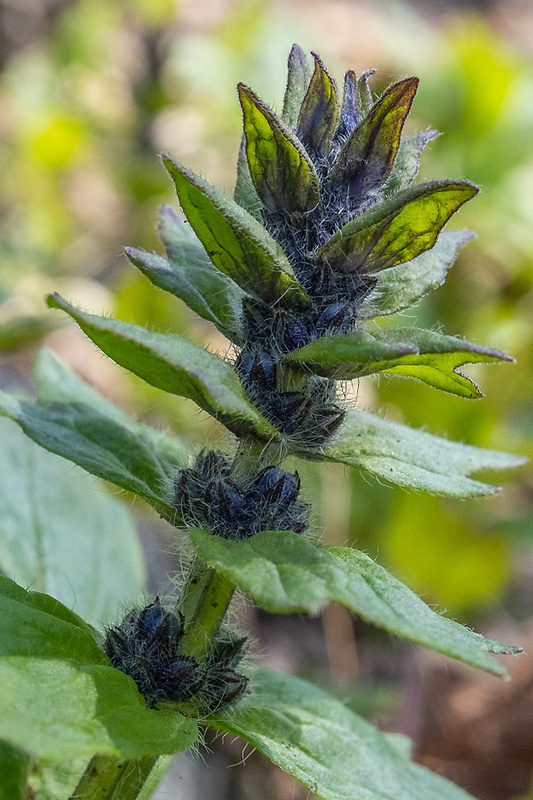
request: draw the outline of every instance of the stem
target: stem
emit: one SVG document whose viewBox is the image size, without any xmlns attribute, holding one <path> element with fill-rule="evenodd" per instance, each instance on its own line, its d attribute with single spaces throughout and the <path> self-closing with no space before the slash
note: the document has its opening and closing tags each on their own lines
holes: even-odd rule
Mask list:
<svg viewBox="0 0 533 800">
<path fill-rule="evenodd" d="M 114 758 L 109 756 L 95 755 L 91 760 L 69 800 L 113 800 L 136 800 L 157 760 L 157 756 L 147 756 L 139 760 Z"/>
<path fill-rule="evenodd" d="M 197 559 L 194 564 L 184 589 L 180 604 L 180 610 L 185 618 L 185 629 L 180 648 L 183 653 L 201 660 L 206 654 L 212 641 L 219 629 L 231 600 L 235 587 L 233 583 Z"/>
<path fill-rule="evenodd" d="M 200 661 L 205 657 L 221 625 L 235 589 L 234 583 L 207 566 L 197 558 L 191 569 L 178 604 L 178 610 L 184 615 L 185 625 L 180 648 L 182 654 L 192 656 Z M 157 760 L 156 756 L 132 760 L 95 755 L 88 765 L 74 792 L 69 800 L 136 800 Z M 279 442 L 265 444 L 253 438 L 245 438 L 239 442 L 238 451 L 232 467 L 243 478 L 254 475 L 264 464 L 280 463 L 284 456 Z"/>
</svg>

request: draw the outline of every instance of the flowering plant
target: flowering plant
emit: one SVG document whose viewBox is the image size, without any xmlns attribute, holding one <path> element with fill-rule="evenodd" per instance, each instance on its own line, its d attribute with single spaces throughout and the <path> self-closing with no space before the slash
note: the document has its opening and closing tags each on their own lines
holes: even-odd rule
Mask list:
<svg viewBox="0 0 533 800">
<path fill-rule="evenodd" d="M 409 307 L 442 282 L 470 231 L 442 231 L 451 216 L 479 190 L 463 180 L 414 184 L 423 149 L 437 131 L 401 136 L 418 84 L 417 77 L 398 81 L 374 101 L 369 85 L 370 72 L 345 74 L 343 97 L 317 54 L 313 70 L 297 45 L 291 51 L 283 113 L 278 117 L 247 85 L 238 86 L 244 126 L 234 199 L 230 199 L 168 155 L 162 155 L 187 221 L 164 205 L 158 222 L 166 257 L 127 247 L 127 256 L 156 286 L 179 297 L 232 342 L 232 359 L 224 359 L 182 338 L 84 312 L 54 293 L 47 304 L 68 313 L 106 355 L 156 388 L 189 398 L 228 429 L 233 437 L 225 450 L 204 450 L 193 458 L 178 440 L 129 419 L 82 382 L 48 350 L 39 354 L 36 371 L 41 397 L 32 404 L 4 394 L 0 406 L 35 442 L 143 499 L 174 527 L 186 529 L 196 557 L 172 605 L 155 597 L 100 634 L 58 602 L 0 578 L 1 603 L 10 608 L 10 631 L 0 667 L 15 686 L 16 706 L 0 727 L 8 752 L 30 753 L 48 763 L 95 754 L 71 797 L 124 800 L 140 797 L 159 757 L 194 745 L 200 724 L 238 734 L 325 800 L 466 798 L 465 792 L 409 761 L 408 751 L 330 696 L 302 680 L 245 663 L 246 639 L 226 625 L 226 612 L 237 587 L 268 612 L 317 614 L 331 601 L 394 634 L 493 674 L 506 672 L 488 653 L 514 653 L 518 650 L 480 636 L 433 611 L 399 581 L 362 552 L 349 547 L 323 547 L 308 537 L 309 507 L 298 473 L 283 468 L 287 456 L 348 464 L 403 486 L 460 497 L 490 494 L 497 489 L 469 477 L 476 470 L 510 468 L 523 462 L 518 457 L 448 441 L 348 406 L 339 389 L 344 382 L 379 373 L 406 376 L 468 399 L 482 396 L 478 387 L 457 369 L 466 363 L 510 361 L 504 353 L 430 330 L 382 325 L 382 318 Z M 35 698 L 35 685 L 57 712 L 36 731 L 22 711 Z M 24 637 L 12 627 L 14 617 L 31 632 Z"/>
</svg>

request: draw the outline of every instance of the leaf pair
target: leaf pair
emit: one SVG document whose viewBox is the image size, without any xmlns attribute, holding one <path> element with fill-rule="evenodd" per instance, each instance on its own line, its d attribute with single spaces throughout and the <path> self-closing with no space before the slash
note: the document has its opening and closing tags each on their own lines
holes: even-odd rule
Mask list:
<svg viewBox="0 0 533 800">
<path fill-rule="evenodd" d="M 173 524 L 181 524 L 172 502 L 172 483 L 178 470 L 188 465 L 189 457 L 176 439 L 132 421 L 78 378 L 49 351 L 43 350 L 38 356 L 35 375 L 39 390 L 38 404 L 18 400 L 8 394 L 0 394 L 0 412 L 14 419 L 29 437 L 44 447 L 78 464 L 88 471 L 140 496 Z M 523 458 L 452 442 L 358 410 L 349 411 L 337 434 L 322 453 L 299 447 L 295 452 L 305 458 L 337 461 L 359 467 L 395 483 L 459 497 L 475 496 L 495 492 L 496 488 L 465 476 L 484 469 L 509 469 L 525 463 Z M 237 383 L 222 417 L 234 428 L 250 431 L 260 439 L 275 439 L 281 436 L 249 402 L 243 406 L 242 389 L 235 373 L 216 356 L 212 356 L 215 366 L 207 375 L 204 390 L 209 397 L 222 365 Z M 130 347 L 144 347 L 146 333 L 153 344 L 155 334 L 149 334 L 141 328 L 85 314 L 73 309 L 72 316 L 80 319 L 91 334 L 101 326 L 107 336 L 108 354 L 118 359 L 124 337 L 129 337 Z M 190 386 L 189 379 L 179 385 L 184 367 L 180 365 L 173 379 L 176 392 L 183 393 Z M 157 358 L 148 373 L 140 375 L 160 385 Z M 163 374 L 169 376 L 174 361 L 164 365 Z M 198 381 L 194 358 L 188 367 Z M 205 356 L 211 355 L 197 348 Z"/>
<path fill-rule="evenodd" d="M 461 339 L 417 328 L 368 331 L 362 328 L 350 334 L 324 336 L 287 355 L 287 361 L 305 366 L 316 374 L 341 380 L 349 380 L 381 372 L 413 377 L 436 388 L 467 398 L 478 398 L 483 396 L 476 384 L 470 379 L 455 370 L 467 363 L 514 361 L 511 357 L 499 351 L 479 346 Z"/>
</svg>

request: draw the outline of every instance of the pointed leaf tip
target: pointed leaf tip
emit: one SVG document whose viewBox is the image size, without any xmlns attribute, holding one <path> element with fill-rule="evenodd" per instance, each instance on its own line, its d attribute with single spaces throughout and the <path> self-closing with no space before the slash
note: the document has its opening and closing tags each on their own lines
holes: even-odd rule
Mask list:
<svg viewBox="0 0 533 800">
<path fill-rule="evenodd" d="M 319 153 L 325 153 L 328 149 L 337 125 L 339 113 L 337 102 L 337 93 L 335 83 L 327 71 L 318 54 L 312 53 L 315 60 L 315 68 L 301 107 L 298 119 L 298 136 L 306 146 Z"/>
<path fill-rule="evenodd" d="M 297 124 L 299 112 L 311 78 L 311 73 L 305 52 L 295 43 L 290 52 L 288 60 L 288 75 L 283 107 L 282 118 L 291 128 L 295 128 Z"/>
<path fill-rule="evenodd" d="M 275 210 L 280 209 L 294 216 L 310 211 L 319 204 L 319 185 L 315 167 L 298 139 L 291 131 L 249 87 L 241 83 L 237 86 L 243 114 L 244 133 L 246 141 L 246 152 L 251 179 L 260 198 L 267 207 Z"/>
<path fill-rule="evenodd" d="M 288 260 L 280 246 L 269 234 L 264 227 L 241 206 L 165 153 L 161 157 L 174 183 L 183 210 L 191 226 L 216 268 L 234 280 L 241 288 L 258 296 L 269 303 L 279 303 L 286 307 L 301 307 L 310 304 L 310 298 L 296 278 Z"/>
<path fill-rule="evenodd" d="M 334 270 L 344 273 L 357 272 L 371 274 L 410 261 L 434 246 L 441 230 L 453 214 L 465 203 L 479 192 L 479 187 L 467 181 L 435 181 L 412 187 L 396 194 L 393 198 L 356 217 L 338 230 L 328 242 L 316 251 L 315 258 L 326 263 Z"/>
<path fill-rule="evenodd" d="M 373 106 L 369 114 L 352 133 L 340 152 L 333 178 L 336 182 L 341 181 L 348 186 L 351 195 L 356 197 L 373 190 L 386 180 L 390 173 L 400 145 L 401 134 L 419 84 L 418 77 L 410 77 L 391 86 Z"/>
</svg>

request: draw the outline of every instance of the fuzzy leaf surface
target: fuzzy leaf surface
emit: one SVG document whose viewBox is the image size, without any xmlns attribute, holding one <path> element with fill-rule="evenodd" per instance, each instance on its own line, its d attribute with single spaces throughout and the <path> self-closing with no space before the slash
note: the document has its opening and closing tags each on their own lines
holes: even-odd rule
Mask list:
<svg viewBox="0 0 533 800">
<path fill-rule="evenodd" d="M 243 342 L 242 323 L 242 301 L 246 294 L 234 281 L 216 268 L 196 239 L 189 234 L 184 223 L 177 218 L 170 206 L 163 206 L 160 212 L 159 232 L 166 246 L 167 258 L 135 248 L 126 248 L 125 252 L 130 262 L 140 270 L 153 284 L 179 298 L 201 317 L 213 323 L 223 335 L 238 344 Z"/>
<path fill-rule="evenodd" d="M 288 60 L 288 75 L 283 107 L 282 117 L 286 124 L 292 128 L 296 127 L 301 106 L 307 90 L 311 77 L 311 73 L 305 53 L 297 44 L 294 44 L 290 52 Z"/>
<path fill-rule="evenodd" d="M 296 277 L 283 251 L 260 223 L 241 206 L 168 156 L 164 154 L 163 162 L 173 180 L 183 211 L 214 265 L 238 284 L 244 291 L 253 293 L 269 303 L 279 302 L 286 307 L 305 307 L 311 301 Z"/>
<path fill-rule="evenodd" d="M 359 272 L 372 274 L 411 260 L 433 247 L 442 228 L 463 203 L 470 199 L 480 190 L 469 182 L 437 181 L 416 186 L 398 193 L 392 199 L 362 214 L 346 224 L 324 245 L 316 251 L 315 258 L 339 272 Z"/>
<path fill-rule="evenodd" d="M 31 656 L 44 659 L 54 659 L 58 658 L 71 659 L 84 663 L 105 665 L 110 664 L 107 656 L 97 647 L 90 628 L 78 617 L 54 598 L 46 594 L 26 590 L 10 579 L 0 575 L 0 656 Z"/>
<path fill-rule="evenodd" d="M 144 590 L 144 572 L 143 559 L 134 525 L 128 507 L 100 488 L 94 486 L 94 479 L 57 456 L 37 446 L 11 421 L 0 418 L 0 435 L 3 445 L 0 454 L 0 570 L 22 584 L 51 595 L 75 610 L 83 618 L 95 626 L 115 621 L 118 606 L 126 600 L 137 601 Z"/>
<path fill-rule="evenodd" d="M 319 153 L 327 152 L 337 125 L 339 113 L 336 88 L 335 84 L 318 55 L 313 53 L 315 61 L 315 68 L 299 112 L 297 127 L 297 135 L 306 147 Z"/>
<path fill-rule="evenodd" d="M 474 800 L 464 790 L 408 760 L 400 748 L 387 737 L 330 695 L 303 680 L 271 670 L 256 670 L 252 676 L 250 691 L 235 707 L 208 721 L 217 729 L 239 735 L 324 800 L 442 800 Z"/>
<path fill-rule="evenodd" d="M 48 297 L 48 306 L 66 311 L 97 346 L 117 363 L 140 377 L 151 385 L 164 391 L 192 399 L 198 406 L 220 421 L 236 434 L 252 433 L 265 437 L 275 436 L 275 430 L 249 401 L 235 371 L 220 358 L 176 334 L 164 334 L 149 331 L 143 327 L 83 312 L 70 305 L 57 294 Z"/>
<path fill-rule="evenodd" d="M 486 653 L 511 654 L 519 650 L 485 638 L 435 612 L 407 587 L 364 553 L 349 547 L 319 547 L 293 532 L 260 532 L 242 541 L 232 541 L 211 535 L 200 529 L 194 529 L 189 532 L 191 540 L 200 558 L 209 566 L 220 572 L 252 597 L 260 607 L 272 613 L 319 613 L 331 602 L 339 603 L 365 620 L 397 636 L 496 675 L 504 675 L 507 670 Z"/>
<path fill-rule="evenodd" d="M 196 722 L 174 711 L 148 709 L 133 680 L 120 671 L 108 666 L 84 665 L 58 659 L 50 660 L 22 657 L 0 657 L 0 737 L 35 754 L 43 762 L 63 761 L 83 756 L 90 758 L 94 753 L 135 759 L 150 755 L 171 754 L 185 749 L 196 741 L 198 733 Z"/>
<path fill-rule="evenodd" d="M 380 372 L 413 377 L 435 388 L 468 398 L 478 398 L 483 396 L 476 384 L 470 379 L 456 372 L 457 368 L 468 363 L 512 361 L 511 357 L 499 351 L 482 347 L 456 337 L 446 336 L 432 331 L 414 328 L 391 330 L 374 330 L 370 333 L 363 330 L 344 335 L 340 334 L 325 336 L 288 355 L 287 359 L 304 365 L 317 374 L 342 380 L 349 380 Z"/>
<path fill-rule="evenodd" d="M 376 103 L 369 114 L 353 132 L 342 148 L 331 179 L 337 184 L 340 181 L 349 187 L 350 195 L 356 196 L 376 189 L 390 174 L 400 143 L 402 129 L 411 107 L 419 83 L 418 78 L 408 78 L 391 86 Z"/>
<path fill-rule="evenodd" d="M 393 194 L 403 189 L 407 188 L 414 182 L 419 170 L 422 153 L 426 145 L 440 135 L 439 131 L 432 129 L 418 132 L 413 134 L 402 137 L 394 164 L 384 189 L 385 197 L 389 197 Z"/>
<path fill-rule="evenodd" d="M 241 138 L 237 163 L 237 174 L 233 197 L 236 203 L 246 210 L 255 219 L 262 224 L 261 205 L 261 201 L 257 193 L 253 184 L 246 154 L 246 143 L 244 135 Z"/>
<path fill-rule="evenodd" d="M 438 287 L 444 283 L 448 271 L 454 263 L 461 248 L 474 238 L 475 234 L 467 229 L 460 231 L 443 231 L 432 249 L 425 252 L 414 259 L 396 267 L 381 271 L 377 276 L 377 285 L 370 299 L 361 309 L 361 317 L 366 318 L 373 318 L 380 315 L 388 315 L 412 306 L 430 291 Z"/>
<path fill-rule="evenodd" d="M 290 214 L 310 211 L 318 205 L 320 200 L 318 179 L 314 165 L 297 138 L 283 122 L 246 86 L 239 84 L 238 89 L 243 115 L 243 121 L 247 156 L 251 178 L 258 194 L 265 206 L 273 210 L 282 209 Z"/>
<path fill-rule="evenodd" d="M 13 747 L 0 740 L 0 800 L 25 800 L 29 762 L 29 758 L 28 754 L 21 750 Z"/>
<path fill-rule="evenodd" d="M 344 421 L 336 435 L 324 449 L 320 456 L 326 460 L 335 461 L 364 469 L 395 484 L 424 490 L 438 494 L 460 497 L 474 497 L 498 492 L 500 488 L 466 477 L 472 473 L 483 470 L 501 470 L 519 467 L 527 462 L 526 458 L 497 451 L 483 449 L 435 436 L 423 430 L 413 428 L 381 418 L 360 410 L 348 410 Z M 316 458 L 316 453 L 300 451 L 303 457 Z"/>
<path fill-rule="evenodd" d="M 159 513 L 171 522 L 176 520 L 176 511 L 168 502 L 166 487 L 170 485 L 177 470 L 188 465 L 189 457 L 184 447 L 175 439 L 147 426 L 136 423 L 85 383 L 49 350 L 44 349 L 38 354 L 35 365 L 35 375 L 39 396 L 37 403 L 20 400 L 6 393 L 0 392 L 0 413 L 12 418 L 30 438 L 46 449 L 77 464 L 89 472 L 141 497 Z"/>
</svg>

